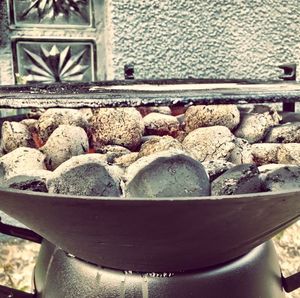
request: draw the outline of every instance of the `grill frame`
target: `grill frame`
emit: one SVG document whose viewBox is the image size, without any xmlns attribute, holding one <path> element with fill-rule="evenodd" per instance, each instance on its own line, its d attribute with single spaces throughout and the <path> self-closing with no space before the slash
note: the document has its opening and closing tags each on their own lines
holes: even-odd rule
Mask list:
<svg viewBox="0 0 300 298">
<path fill-rule="evenodd" d="M 234 104 L 257 103 L 294 103 L 300 101 L 300 83 L 292 81 L 225 80 L 195 79 L 166 79 L 164 80 L 134 80 L 112 81 L 103 81 L 87 83 L 31 84 L 33 85 L 26 85 L 0 86 L 0 108 L 51 108 L 55 107 L 78 108 L 89 107 L 93 108 L 102 107 L 111 107 L 166 106 L 173 106 L 195 104 Z M 145 90 L 148 88 L 157 89 L 161 87 L 170 89 L 168 90 Z M 135 90 L 139 86 L 144 86 L 142 90 Z M 172 88 L 177 88 L 177 90 L 172 90 Z"/>
<path fill-rule="evenodd" d="M 140 199 L 130 200 L 114 198 L 94 198 L 43 194 L 39 194 L 23 191 L 0 190 L 1 208 L 7 213 L 21 221 L 36 232 L 60 247 L 86 261 L 118 269 L 127 268 L 144 272 L 154 271 L 159 272 L 197 269 L 218 264 L 240 256 L 268 239 L 297 220 L 300 216 L 300 204 L 296 200 L 300 195 L 300 190 L 271 194 L 256 194 L 215 197 L 209 197 L 177 199 L 146 200 Z M 166 105 L 175 106 L 187 105 L 192 103 L 201 104 L 232 104 L 278 102 L 296 102 L 300 100 L 300 83 L 276 81 L 269 82 L 240 80 L 192 80 L 146 80 L 110 81 L 91 83 L 73 83 L 44 85 L 0 86 L 0 106 L 21 108 L 26 107 L 109 107 Z M 264 213 L 265 217 L 271 208 L 280 213 L 280 223 L 277 215 L 269 218 L 268 228 L 255 237 L 253 232 L 257 229 L 256 223 L 247 227 L 248 231 L 252 233 L 251 237 L 238 244 L 239 237 L 233 239 L 227 252 L 212 256 L 207 260 L 203 260 L 196 249 L 192 249 L 195 254 L 190 256 L 189 260 L 177 260 L 174 265 L 174 257 L 167 252 L 167 247 L 165 242 L 162 255 L 151 256 L 151 249 L 143 247 L 147 250 L 133 253 L 128 250 L 129 246 L 135 247 L 134 243 L 124 245 L 121 230 L 114 236 L 106 235 L 100 228 L 94 235 L 91 228 L 97 225 L 97 220 L 91 223 L 88 219 L 97 217 L 94 210 L 102 205 L 114 209 L 112 205 L 116 204 L 118 210 L 133 205 L 143 205 L 152 207 L 153 217 L 161 206 L 172 208 L 176 205 L 188 206 L 192 209 L 193 204 L 199 204 L 199 214 L 206 214 L 201 209 L 201 204 L 212 207 L 218 205 L 232 204 L 231 208 L 244 208 L 239 204 L 247 204 L 251 201 L 258 209 L 261 205 L 260 198 L 266 202 Z M 68 208 L 76 210 L 73 225 L 77 227 L 72 233 L 71 243 L 64 240 L 68 237 L 68 230 L 60 231 L 58 239 L 54 233 L 60 229 L 55 223 L 57 215 L 68 218 L 69 214 Z M 197 90 L 189 88 L 172 91 L 132 91 L 133 87 L 145 84 L 152 87 L 163 86 L 200 85 L 215 84 Z M 120 248 L 127 246 L 127 250 L 123 251 L 122 256 L 126 255 L 123 260 L 118 259 L 116 250 L 112 255 L 111 248 L 103 250 L 103 245 L 110 242 Z M 86 252 L 83 250 L 97 243 L 97 236 L 101 253 L 106 257 L 97 258 L 95 251 Z M 168 238 L 164 239 L 187 254 L 192 252 L 181 243 L 180 246 L 174 237 L 172 241 Z M 86 243 L 87 240 L 92 241 L 82 250 L 78 248 L 78 243 Z M 111 223 L 108 215 L 104 215 L 102 224 Z M 49 216 L 50 224 L 46 220 L 39 221 L 39 216 Z M 161 216 L 161 226 L 169 221 Z M 60 213 L 55 204 L 63 205 L 63 209 Z M 187 229 L 190 223 L 188 217 L 184 218 Z M 155 238 L 155 233 L 150 229 L 149 235 Z M 203 251 L 211 252 L 210 247 L 206 247 Z M 126 216 L 122 216 L 122 221 L 126 222 Z M 199 224 L 199 219 L 195 220 L 194 225 Z M 121 86 L 121 91 L 113 88 Z M 144 215 L 149 211 L 143 208 Z M 175 225 L 177 219 L 171 218 Z M 151 257 L 145 259 L 147 252 Z M 40 204 L 47 204 L 46 209 Z M 213 208 L 210 213 L 213 219 Z M 155 225 L 156 229 L 160 229 L 159 225 Z M 18 114 L 15 119 L 23 116 Z M 276 207 L 275 200 L 280 204 Z M 229 210 L 227 216 L 232 216 Z M 237 234 L 242 235 L 242 229 Z M 132 222 L 132 229 L 136 225 Z M 170 224 L 167 229 L 172 230 Z M 191 240 L 195 235 L 190 235 Z M 197 249 L 201 248 L 200 242 Z M 130 213 L 134 218 L 134 212 Z"/>
</svg>

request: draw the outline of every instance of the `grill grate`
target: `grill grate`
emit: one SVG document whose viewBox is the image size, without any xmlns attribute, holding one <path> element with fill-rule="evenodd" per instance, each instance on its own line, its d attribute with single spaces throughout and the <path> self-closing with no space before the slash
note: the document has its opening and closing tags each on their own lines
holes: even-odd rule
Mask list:
<svg viewBox="0 0 300 298">
<path fill-rule="evenodd" d="M 293 103 L 299 101 L 300 97 L 300 83 L 289 81 L 273 81 L 269 82 L 255 81 L 229 80 L 198 80 L 143 80 L 111 81 L 92 83 L 71 83 L 43 85 L 4 86 L 0 87 L 0 107 L 5 108 L 29 108 L 38 107 L 42 108 L 59 107 L 77 108 L 88 107 L 94 108 L 99 107 L 157 106 L 166 105 L 171 106 L 178 105 L 201 104 L 229 104 L 262 103 L 268 102 L 273 103 L 283 102 L 284 103 Z"/>
</svg>

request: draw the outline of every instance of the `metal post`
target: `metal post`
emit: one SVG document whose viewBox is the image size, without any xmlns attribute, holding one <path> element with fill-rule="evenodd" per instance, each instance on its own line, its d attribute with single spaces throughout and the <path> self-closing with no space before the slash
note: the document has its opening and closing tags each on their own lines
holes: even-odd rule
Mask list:
<svg viewBox="0 0 300 298">
<path fill-rule="evenodd" d="M 296 81 L 296 69 L 297 65 L 295 64 L 284 64 L 279 66 L 279 68 L 283 70 L 283 75 L 279 76 L 279 78 L 285 81 Z M 288 103 L 283 103 L 283 111 L 286 112 L 295 112 L 295 103 L 293 102 L 286 102 Z"/>
<path fill-rule="evenodd" d="M 132 64 L 126 64 L 124 67 L 124 76 L 125 80 L 133 80 L 134 78 L 134 65 Z"/>
</svg>

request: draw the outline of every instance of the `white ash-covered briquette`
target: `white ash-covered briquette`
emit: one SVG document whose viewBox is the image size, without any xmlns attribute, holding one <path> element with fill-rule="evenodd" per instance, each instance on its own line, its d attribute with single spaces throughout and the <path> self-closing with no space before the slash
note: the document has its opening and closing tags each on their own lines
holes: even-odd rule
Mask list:
<svg viewBox="0 0 300 298">
<path fill-rule="evenodd" d="M 115 158 L 113 162 L 114 162 L 114 164 L 123 168 L 126 168 L 136 161 L 138 158 L 138 152 L 133 152 L 131 153 L 126 154 Z"/>
<path fill-rule="evenodd" d="M 181 130 L 182 129 L 185 128 L 185 114 L 179 114 L 181 115 L 177 115 L 176 117 L 180 125 Z"/>
<path fill-rule="evenodd" d="M 240 121 L 240 113 L 236 105 L 198 105 L 196 106 L 191 106 L 186 110 L 185 115 L 185 127 L 188 132 L 192 131 L 200 127 L 215 126 L 223 126 L 227 127 L 231 130 L 234 130 L 238 125 Z"/>
<path fill-rule="evenodd" d="M 39 108 L 35 107 L 37 108 L 31 108 L 31 109 L 28 114 L 29 117 L 33 119 L 37 119 L 48 109 L 44 108 Z"/>
<path fill-rule="evenodd" d="M 174 198 L 179 197 L 191 197 L 206 196 L 210 194 L 210 185 L 208 176 L 202 164 L 181 151 L 170 150 L 156 153 L 139 159 L 128 167 L 124 176 L 125 184 L 123 185 L 125 196 L 129 198 L 159 198 L 170 197 Z"/>
<path fill-rule="evenodd" d="M 26 173 L 29 171 L 34 170 L 38 171 L 39 170 L 46 169 L 44 162 L 46 156 L 38 150 L 33 148 L 21 147 L 9 153 L 0 158 L 0 180 L 8 179 L 14 176 Z"/>
<path fill-rule="evenodd" d="M 250 143 L 255 143 L 261 141 L 266 135 L 268 131 L 271 127 L 279 124 L 281 117 L 275 109 L 271 107 L 267 106 L 259 106 L 251 113 L 245 113 L 241 115 L 241 121 L 239 127 L 235 131 L 235 136 L 241 138 L 246 139 Z"/>
<path fill-rule="evenodd" d="M 143 120 L 145 128 L 145 134 L 152 135 L 157 135 L 161 136 L 164 135 L 177 136 L 180 128 L 180 124 L 176 117 L 169 115 L 162 114 L 158 113 L 150 113 L 143 118 Z"/>
<path fill-rule="evenodd" d="M 27 173 L 20 174 L 12 177 L 8 179 L 4 182 L 4 186 L 16 189 L 23 190 L 27 190 L 41 192 L 48 192 L 47 185 L 47 181 L 51 176 L 52 178 L 52 173 L 51 171 L 43 170 L 29 170 L 25 172 Z"/>
<path fill-rule="evenodd" d="M 252 150 L 253 162 L 254 160 L 255 164 L 259 166 L 271 163 L 278 163 L 278 153 L 281 146 L 281 144 L 273 143 L 257 143 L 251 145 Z"/>
<path fill-rule="evenodd" d="M 252 164 L 241 164 L 243 165 L 238 165 L 230 169 L 220 176 L 214 180 L 211 184 L 211 194 L 216 196 L 225 195 L 243 194 L 250 193 L 261 192 L 261 181 L 259 177 L 259 171 L 256 165 Z"/>
<path fill-rule="evenodd" d="M 191 154 L 201 162 L 205 161 L 222 159 L 227 160 L 230 156 L 231 151 L 233 150 L 235 146 L 234 142 L 235 138 L 234 136 L 228 128 L 224 126 L 213 126 L 209 127 L 204 127 L 194 130 L 187 135 L 183 141 L 182 144 L 184 148 L 187 152 Z"/>
<path fill-rule="evenodd" d="M 24 124 L 32 134 L 32 132 L 37 132 L 37 126 L 38 120 L 36 119 L 23 119 L 20 123 Z"/>
<path fill-rule="evenodd" d="M 27 126 L 19 122 L 12 122 L 6 121 L 2 124 L 1 135 L 1 146 L 4 152 L 7 153 L 12 151 L 20 147 L 30 147 L 34 148 L 35 144 L 33 140 L 32 135 L 30 131 Z"/>
<path fill-rule="evenodd" d="M 125 147 L 117 145 L 107 145 L 100 148 L 97 148 L 96 152 L 98 153 L 105 154 L 107 159 L 108 164 L 109 163 L 113 163 L 115 159 L 124 155 L 130 154 L 131 152 L 130 150 Z"/>
<path fill-rule="evenodd" d="M 287 143 L 283 144 L 275 143 L 261 143 L 257 144 L 252 144 L 252 153 L 254 161 L 257 165 L 262 165 L 275 163 L 276 164 L 293 164 L 300 165 L 300 143 Z"/>
<path fill-rule="evenodd" d="M 291 164 L 300 165 L 300 143 L 289 143 L 285 144 L 282 144 L 279 148 L 277 156 L 278 158 L 278 163 L 281 164 Z"/>
<path fill-rule="evenodd" d="M 269 124 L 267 118 L 262 114 L 255 113 L 251 114 L 246 114 L 242 116 L 241 124 L 235 132 L 235 136 L 245 139 L 250 143 L 254 143 L 258 142 L 264 138 L 268 130 L 272 125 Z"/>
<path fill-rule="evenodd" d="M 99 143 L 101 145 L 118 145 L 123 146 L 131 150 L 135 149 L 140 145 L 142 136 L 144 132 L 144 126 L 141 114 L 134 108 L 103 108 L 95 110 L 90 124 L 91 126 L 91 130 L 95 143 Z"/>
<path fill-rule="evenodd" d="M 88 123 L 86 118 L 82 112 L 76 109 L 54 108 L 46 110 L 46 112 L 42 114 L 38 121 L 37 126 L 39 135 L 41 139 L 45 142 L 53 132 L 59 125 L 65 125 L 76 126 L 81 127 L 85 129 L 87 127 Z"/>
<path fill-rule="evenodd" d="M 172 113 L 171 108 L 166 106 L 152 106 L 148 107 L 142 106 L 140 107 L 137 108 L 137 109 L 141 114 L 144 118 L 147 114 L 152 113 L 158 113 L 167 115 L 171 115 Z"/>
<path fill-rule="evenodd" d="M 1 143 L 3 156 L 0 160 L 0 178 L 2 185 L 20 189 L 39 191 L 46 191 L 45 177 L 39 176 L 38 172 L 46 167 L 53 171 L 74 156 L 91 155 L 86 153 L 96 152 L 106 166 L 113 165 L 119 174 L 139 164 L 141 159 L 175 151 L 201 163 L 209 177 L 209 181 L 214 181 L 232 169 L 235 165 L 244 164 L 253 164 L 257 166 L 272 164 L 281 164 L 289 166 L 300 166 L 300 122 L 297 118 L 297 113 L 280 113 L 294 122 L 279 125 L 281 117 L 273 107 L 264 105 L 254 106 L 245 110 L 239 107 L 239 112 L 243 119 L 237 129 L 233 129 L 237 117 L 229 113 L 221 117 L 222 111 L 234 111 L 236 107 L 231 105 L 217 106 L 202 106 L 183 107 L 186 113 L 182 115 L 183 109 L 176 110 L 176 117 L 169 115 L 171 110 L 174 115 L 174 109 L 157 107 L 153 108 L 146 107 L 144 111 L 147 115 L 143 118 L 138 110 L 134 108 L 66 109 L 50 109 L 43 113 L 40 120 L 34 119 L 26 119 L 19 122 L 10 122 L 10 134 L 4 131 Z M 190 167 L 190 162 L 185 159 L 180 166 L 176 163 L 175 176 L 176 182 L 168 178 L 165 183 L 178 183 L 188 196 L 193 196 L 188 180 L 184 178 L 190 170 L 192 174 L 192 182 L 195 176 Z M 194 116 L 188 121 L 196 121 L 203 111 L 207 113 L 203 119 L 211 119 L 204 125 L 210 125 L 216 121 L 222 121 L 234 131 L 232 132 L 228 127 L 219 125 L 200 127 L 190 131 L 191 127 L 185 130 L 186 116 Z M 28 132 L 34 147 L 39 148 L 40 152 L 34 148 L 30 156 L 26 155 L 29 148 L 22 147 L 21 151 L 12 150 L 13 155 L 5 154 L 10 147 L 3 141 L 7 140 L 13 146 L 26 146 L 23 135 L 16 133 L 20 127 Z M 147 186 L 159 171 L 159 163 L 150 172 L 149 165 L 145 166 L 151 179 L 146 183 L 139 179 L 141 191 L 145 192 L 144 196 L 159 196 L 159 190 L 150 192 Z M 238 136 L 246 121 L 248 122 L 249 136 L 259 135 L 259 143 L 252 143 Z M 46 143 L 41 140 L 38 133 L 43 123 L 45 126 L 45 134 L 51 134 Z M 166 134 L 162 136 L 154 135 L 148 135 L 147 120 L 154 124 L 157 134 Z M 175 130 L 164 122 L 167 118 L 176 121 Z M 36 152 L 41 155 L 40 162 L 34 161 Z M 55 127 L 59 122 L 72 124 Z M 209 113 L 208 110 L 221 112 L 219 114 Z M 233 189 L 227 185 L 227 194 Z M 163 124 L 155 126 L 164 118 Z M 44 119 L 48 113 L 50 120 Z M 256 120 L 250 122 L 254 114 Z M 194 110 L 199 112 L 195 118 Z M 5 122 L 3 128 L 8 130 Z M 168 196 L 167 190 L 162 191 Z M 176 136 L 170 136 L 175 131 Z M 30 171 L 34 171 L 35 173 L 29 175 Z M 21 159 L 26 159 L 25 164 Z M 141 167 L 140 172 L 145 172 Z M 83 182 L 80 187 L 85 187 Z M 155 182 L 155 188 L 159 183 Z M 184 188 L 187 183 L 188 188 Z M 9 185 L 4 183 L 8 181 Z"/>
<path fill-rule="evenodd" d="M 212 181 L 214 180 L 222 174 L 224 173 L 235 166 L 235 164 L 231 162 L 223 160 L 209 160 L 211 161 L 206 161 L 202 163 L 209 176 L 210 181 Z"/>
<path fill-rule="evenodd" d="M 73 157 L 62 164 L 53 172 L 53 176 L 47 181 L 47 186 L 50 193 L 55 193 L 72 195 L 93 196 L 102 196 L 121 197 L 120 178 L 123 172 L 119 167 L 107 164 L 105 155 L 96 153 L 93 154 L 89 154 Z"/>
<path fill-rule="evenodd" d="M 150 114 L 151 113 L 158 113 L 167 115 L 171 115 L 171 111 L 170 107 L 154 106 L 153 107 L 149 107 L 148 109 Z"/>
<path fill-rule="evenodd" d="M 45 162 L 48 169 L 53 170 L 57 168 L 61 164 L 67 160 L 74 156 L 80 155 L 87 152 L 89 147 L 88 138 L 86 132 L 80 127 L 65 125 L 61 125 L 57 128 L 56 128 L 49 138 L 44 146 L 40 148 L 40 151 L 44 153 L 46 156 Z"/>
<path fill-rule="evenodd" d="M 264 142 L 269 143 L 300 143 L 300 122 L 294 122 L 292 123 L 288 123 L 272 127 L 268 132 L 264 140 Z"/>
<path fill-rule="evenodd" d="M 280 114 L 282 118 L 281 123 L 285 123 L 300 122 L 300 113 L 299 111 L 297 112 L 281 112 Z"/>
<path fill-rule="evenodd" d="M 258 168 L 260 172 L 260 178 L 262 181 L 262 185 L 263 191 L 279 191 L 290 190 L 300 188 L 300 166 L 296 165 L 274 164 L 267 164 Z"/>
<path fill-rule="evenodd" d="M 79 109 L 79 110 L 83 117 L 88 122 L 90 121 L 93 115 L 93 110 L 90 108 L 83 108 Z"/>
<path fill-rule="evenodd" d="M 187 132 L 183 130 L 179 130 L 178 135 L 176 137 L 177 140 L 182 143 L 183 142 L 185 138 L 188 134 Z"/>
<path fill-rule="evenodd" d="M 144 143 L 142 145 L 138 154 L 138 157 L 141 158 L 141 157 L 150 155 L 154 153 L 169 150 L 183 150 L 183 145 L 176 139 L 170 136 L 161 136 L 163 137 L 157 136 L 155 136 L 150 139 Z"/>
<path fill-rule="evenodd" d="M 160 136 L 152 135 L 144 135 L 141 140 L 141 145 L 150 140 L 154 138 L 158 138 Z"/>
<path fill-rule="evenodd" d="M 261 113 L 261 114 L 265 113 L 270 117 L 270 121 L 274 121 L 274 126 L 276 122 L 281 121 L 282 117 L 280 116 L 279 109 L 283 106 L 279 103 L 274 103 L 272 104 L 258 104 L 254 105 L 252 112 L 255 113 Z"/>
<path fill-rule="evenodd" d="M 128 148 L 118 145 L 106 145 L 97 149 L 100 151 L 96 153 L 109 154 L 116 154 L 114 155 L 119 156 L 130 153 L 131 152 Z"/>
<path fill-rule="evenodd" d="M 248 113 L 254 112 L 253 111 L 255 107 L 255 104 L 237 104 L 237 108 L 238 108 L 241 114 Z"/>
<path fill-rule="evenodd" d="M 300 165 L 300 143 L 288 143 L 284 144 L 274 143 L 261 143 L 257 144 L 252 144 L 252 153 L 254 161 L 257 165 L 276 164 L 293 164 Z"/>
<path fill-rule="evenodd" d="M 235 138 L 235 146 L 233 150 L 231 151 L 229 161 L 235 164 L 241 164 L 254 163 L 252 151 L 252 147 L 247 140 L 239 138 Z"/>
</svg>

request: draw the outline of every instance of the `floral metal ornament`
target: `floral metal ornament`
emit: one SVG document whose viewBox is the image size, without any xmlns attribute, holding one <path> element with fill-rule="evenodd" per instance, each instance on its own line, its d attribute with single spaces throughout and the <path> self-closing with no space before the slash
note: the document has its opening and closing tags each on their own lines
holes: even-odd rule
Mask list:
<svg viewBox="0 0 300 298">
<path fill-rule="evenodd" d="M 40 56 L 29 50 L 23 49 L 32 63 L 30 66 L 26 66 L 25 69 L 28 73 L 27 80 L 29 82 L 42 82 L 47 83 L 69 81 L 79 81 L 83 80 L 85 71 L 89 68 L 89 66 L 80 64 L 82 60 L 84 54 L 86 50 L 85 49 L 80 52 L 76 55 L 72 56 L 70 46 L 65 47 L 60 53 L 56 45 L 53 45 L 49 52 L 42 45 Z"/>
<path fill-rule="evenodd" d="M 73 13 L 86 19 L 85 15 L 81 10 L 82 6 L 84 6 L 88 4 L 87 0 L 31 0 L 32 4 L 25 10 L 21 16 L 21 18 L 25 18 L 29 14 L 32 12 L 37 13 L 40 19 L 46 18 L 49 19 L 54 19 L 61 14 L 68 18 Z"/>
<path fill-rule="evenodd" d="M 16 18 L 15 23 L 22 25 L 34 24 L 38 24 L 51 25 L 51 24 L 62 25 L 75 26 L 90 25 L 91 15 L 91 7 L 90 0 L 14 0 L 13 10 Z"/>
<path fill-rule="evenodd" d="M 66 82 L 71 81 L 93 81 L 92 57 L 90 45 L 86 44 L 80 45 L 76 44 L 72 45 L 63 44 L 45 44 L 33 45 L 24 43 L 26 44 L 18 47 L 17 46 L 18 54 L 18 71 L 27 82 L 30 83 L 40 82 L 45 83 Z"/>
</svg>

